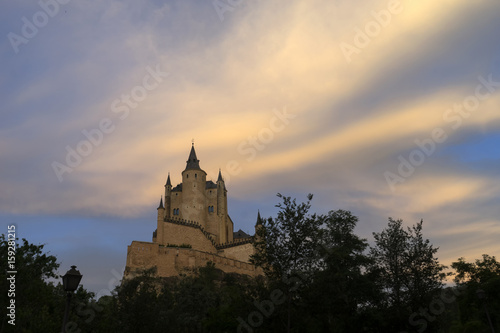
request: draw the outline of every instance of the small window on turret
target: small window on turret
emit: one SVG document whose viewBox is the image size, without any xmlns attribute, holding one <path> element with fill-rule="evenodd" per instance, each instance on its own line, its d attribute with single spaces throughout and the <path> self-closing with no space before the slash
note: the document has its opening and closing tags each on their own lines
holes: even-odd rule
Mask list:
<svg viewBox="0 0 500 333">
<path fill-rule="evenodd" d="M 188 178 L 189 174 L 186 174 L 186 178 Z"/>
<path fill-rule="evenodd" d="M 197 174 L 195 172 L 195 178 L 197 178 Z"/>
</svg>

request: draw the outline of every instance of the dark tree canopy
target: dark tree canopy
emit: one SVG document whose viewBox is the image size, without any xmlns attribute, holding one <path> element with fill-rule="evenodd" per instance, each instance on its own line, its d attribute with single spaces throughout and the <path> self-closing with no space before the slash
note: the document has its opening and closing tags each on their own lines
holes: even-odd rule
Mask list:
<svg viewBox="0 0 500 333">
<path fill-rule="evenodd" d="M 423 221 L 405 229 L 402 220 L 396 220 L 389 218 L 388 227 L 379 233 L 373 233 L 375 244 L 370 250 L 370 255 L 374 261 L 371 270 L 372 274 L 377 277 L 377 282 L 382 293 L 381 304 L 391 315 L 390 323 L 393 324 L 387 329 L 396 330 L 402 330 L 408 328 L 412 312 L 417 311 L 421 308 L 428 307 L 432 300 L 444 286 L 443 282 L 447 274 L 443 272 L 447 267 L 440 264 L 436 256 L 438 248 L 434 248 L 428 239 L 424 239 L 422 232 Z"/>
<path fill-rule="evenodd" d="M 315 214 L 309 214 L 309 210 L 311 206 L 312 194 L 307 195 L 308 202 L 298 204 L 295 199 L 278 194 L 277 196 L 284 201 L 276 205 L 279 209 L 277 217 L 264 220 L 261 227 L 257 229 L 257 240 L 255 244 L 256 254 L 251 256 L 251 262 L 258 266 L 262 267 L 268 277 L 278 280 L 284 280 L 297 273 L 304 274 L 311 271 L 316 263 L 319 231 L 322 220 Z"/>
<path fill-rule="evenodd" d="M 2 312 L 2 332 L 43 332 L 56 331 L 61 328 L 62 318 L 61 306 L 64 304 L 64 299 L 60 300 L 54 297 L 54 286 L 46 281 L 49 278 L 57 278 L 56 271 L 59 265 L 55 256 L 49 255 L 43 252 L 44 245 L 38 245 L 30 244 L 25 238 L 20 242 L 16 239 L 15 262 L 15 268 L 17 272 L 15 275 L 15 297 L 11 298 L 6 297 L 9 289 L 9 282 L 7 279 L 6 271 L 10 271 L 7 266 L 8 249 L 9 245 L 4 233 L 0 237 L 0 261 L 2 266 L 0 270 L 0 289 L 3 295 L 0 299 L 0 307 L 5 310 L 10 299 L 15 299 L 16 309 L 15 327 L 7 323 L 8 318 Z M 57 316 L 61 319 L 57 326 L 48 319 Z"/>
<path fill-rule="evenodd" d="M 250 260 L 264 269 L 266 274 L 255 278 L 222 272 L 212 263 L 193 271 L 191 275 L 169 278 L 158 277 L 155 266 L 132 279 L 124 281 L 109 295 L 96 300 L 93 294 L 80 286 L 73 297 L 70 312 L 68 332 L 149 332 L 337 332 L 434 332 L 439 333 L 490 332 L 487 313 L 496 330 L 500 332 L 500 264 L 494 256 L 485 255 L 471 263 L 460 257 L 453 265 L 456 286 L 444 287 L 445 268 L 437 259 L 437 249 L 423 236 L 423 221 L 405 228 L 402 220 L 390 219 L 382 231 L 373 233 L 374 243 L 370 248 L 367 240 L 355 234 L 358 218 L 347 210 L 333 210 L 325 214 L 310 213 L 312 196 L 308 194 L 306 202 L 297 203 L 295 199 L 278 194 L 277 216 L 260 220 L 256 227 L 255 254 Z M 55 256 L 45 253 L 43 245 L 34 245 L 23 239 L 16 247 L 16 327 L 8 325 L 4 316 L 0 332 L 60 332 L 66 295 L 61 285 L 48 282 L 53 278 L 59 279 L 56 273 L 59 266 Z M 7 290 L 7 239 L 0 235 L 0 257 L 3 266 L 0 272 L 0 286 L 3 292 Z M 5 310 L 8 300 L 2 296 L 0 304 Z"/>
<path fill-rule="evenodd" d="M 460 309 L 464 309 L 459 326 L 464 329 L 473 328 L 479 332 L 490 332 L 490 321 L 497 332 L 500 331 L 500 264 L 495 257 L 487 254 L 483 254 L 481 259 L 477 259 L 473 262 L 467 262 L 464 258 L 460 258 L 450 266 L 455 269 L 456 274 L 454 279 L 460 290 L 460 300 L 459 298 Z M 489 321 L 486 312 L 489 314 Z"/>
</svg>

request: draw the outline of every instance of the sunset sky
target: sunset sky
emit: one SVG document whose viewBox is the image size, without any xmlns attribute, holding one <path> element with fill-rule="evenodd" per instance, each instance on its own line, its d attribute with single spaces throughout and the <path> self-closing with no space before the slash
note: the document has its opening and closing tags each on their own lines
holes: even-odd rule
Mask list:
<svg viewBox="0 0 500 333">
<path fill-rule="evenodd" d="M 0 84 L 0 232 L 6 234 L 8 225 L 16 224 L 17 237 L 42 245 L 60 260 L 60 275 L 76 264 L 83 276 L 82 285 L 96 293 L 113 287 L 123 272 L 128 246 L 133 240 L 150 241 L 156 226 L 156 210 L 169 171 L 173 185 L 179 184 L 193 140 L 201 168 L 215 181 L 220 167 L 228 188 L 229 212 L 237 229 L 253 234 L 258 209 L 263 217 L 275 216 L 278 192 L 304 202 L 308 193 L 314 193 L 312 211 L 322 213 L 338 209 L 350 210 L 360 218 L 356 233 L 373 243 L 372 233 L 386 228 L 388 217 L 403 219 L 408 226 L 424 219 L 424 234 L 439 249 L 439 262 L 448 265 L 462 256 L 471 261 L 485 253 L 500 256 L 500 2 L 493 0 L 395 1 L 237 0 L 117 1 L 21 0 L 1 3 Z"/>
</svg>

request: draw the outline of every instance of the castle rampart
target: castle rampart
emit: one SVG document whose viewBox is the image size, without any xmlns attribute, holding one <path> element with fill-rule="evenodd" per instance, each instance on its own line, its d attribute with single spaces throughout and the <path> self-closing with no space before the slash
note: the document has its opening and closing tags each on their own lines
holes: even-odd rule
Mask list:
<svg viewBox="0 0 500 333">
<path fill-rule="evenodd" d="M 139 269 L 140 270 L 156 267 L 158 276 L 177 276 L 181 274 L 192 274 L 196 268 L 205 266 L 209 262 L 214 263 L 216 268 L 228 273 L 235 273 L 253 276 L 261 275 L 262 271 L 250 263 L 223 255 L 188 248 L 160 246 L 156 243 L 134 241 L 128 246 L 127 257 L 127 261 L 124 279 L 129 279 L 135 277 Z"/>
</svg>

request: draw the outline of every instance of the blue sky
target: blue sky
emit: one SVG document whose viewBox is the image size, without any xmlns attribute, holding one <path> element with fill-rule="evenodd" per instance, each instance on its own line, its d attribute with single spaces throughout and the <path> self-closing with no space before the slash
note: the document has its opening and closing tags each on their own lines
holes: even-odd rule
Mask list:
<svg viewBox="0 0 500 333">
<path fill-rule="evenodd" d="M 123 271 L 128 246 L 133 240 L 150 241 L 155 227 L 156 208 L 169 171 L 174 185 L 180 182 L 193 137 L 201 167 L 215 180 L 220 167 L 227 182 L 230 214 L 237 228 L 252 233 L 258 209 L 264 217 L 274 215 L 278 192 L 305 200 L 307 193 L 314 193 L 313 210 L 320 213 L 347 208 L 360 217 L 357 233 L 370 240 L 387 225 L 387 217 L 402 218 L 408 226 L 424 218 L 424 233 L 439 248 L 438 257 L 446 265 L 460 257 L 472 260 L 484 253 L 498 255 L 500 248 L 500 172 L 500 42 L 500 4 L 496 1 L 332 1 L 232 1 L 94 1 L 44 0 L 3 3 L 0 15 L 1 44 L 0 97 L 2 101 L 0 129 L 0 228 L 16 223 L 18 237 L 46 246 L 61 262 L 60 274 L 76 264 L 84 276 L 83 285 L 96 293 L 108 291 Z"/>
</svg>

